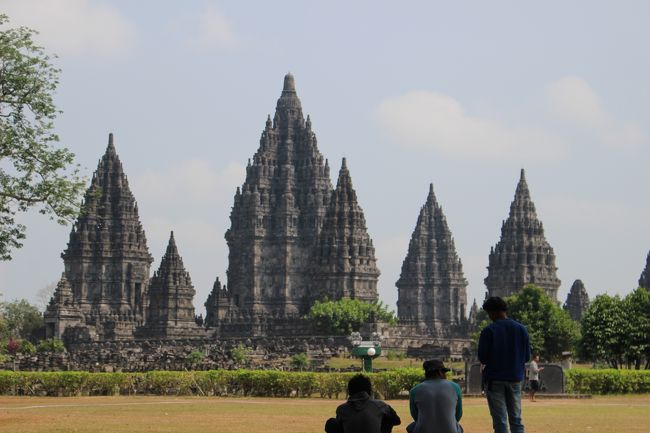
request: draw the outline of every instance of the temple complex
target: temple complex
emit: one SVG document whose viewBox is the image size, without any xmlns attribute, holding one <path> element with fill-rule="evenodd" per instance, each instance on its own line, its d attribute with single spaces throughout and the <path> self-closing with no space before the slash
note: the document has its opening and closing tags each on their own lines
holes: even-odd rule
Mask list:
<svg viewBox="0 0 650 433">
<path fill-rule="evenodd" d="M 580 321 L 589 304 L 589 296 L 583 283 L 580 279 L 576 279 L 572 285 L 563 308 L 567 311 L 573 320 Z"/>
<path fill-rule="evenodd" d="M 396 283 L 398 291 L 397 311 L 400 323 L 412 325 L 422 332 L 438 334 L 464 324 L 466 320 L 467 297 L 466 292 L 467 282 L 463 273 L 461 261 L 456 252 L 454 241 L 441 207 L 437 201 L 431 184 L 427 199 L 420 211 L 409 245 L 407 255 L 403 262 L 400 278 Z"/>
<path fill-rule="evenodd" d="M 542 223 L 537 216 L 535 206 L 531 198 L 524 171 L 522 168 L 519 182 L 517 186 L 514 199 L 510 207 L 509 217 L 502 223 L 500 240 L 491 250 L 489 257 L 488 274 L 484 281 L 487 288 L 488 296 L 495 296 L 506 297 L 517 293 L 527 284 L 533 284 L 543 289 L 552 299 L 557 300 L 557 292 L 561 283 L 556 274 L 555 255 L 552 248 L 546 240 Z"/>
</svg>

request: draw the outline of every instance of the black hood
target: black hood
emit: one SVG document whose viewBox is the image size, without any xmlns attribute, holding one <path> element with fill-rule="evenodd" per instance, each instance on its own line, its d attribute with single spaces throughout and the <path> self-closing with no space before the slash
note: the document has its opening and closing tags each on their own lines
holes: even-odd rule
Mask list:
<svg viewBox="0 0 650 433">
<path fill-rule="evenodd" d="M 357 411 L 361 411 L 366 405 L 370 398 L 369 394 L 364 391 L 353 394 L 348 397 L 348 402 L 353 409 Z"/>
</svg>

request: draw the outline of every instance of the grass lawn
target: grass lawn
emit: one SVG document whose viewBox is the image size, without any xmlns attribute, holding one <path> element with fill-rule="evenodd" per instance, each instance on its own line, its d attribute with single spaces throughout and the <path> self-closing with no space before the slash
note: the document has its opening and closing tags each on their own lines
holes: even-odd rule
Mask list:
<svg viewBox="0 0 650 433">
<path fill-rule="evenodd" d="M 308 399 L 180 397 L 71 397 L 67 398 L 35 397 L 0 397 L 0 432 L 24 433 L 41 432 L 112 432 L 148 432 L 283 433 L 322 432 L 324 422 L 341 402 L 336 400 Z M 589 400 L 540 400 L 535 403 L 524 402 L 523 414 L 527 433 L 629 433 L 650 431 L 650 395 L 634 396 L 596 397 Z M 491 433 L 491 423 L 485 400 L 476 398 L 465 400 L 465 413 L 462 423 L 467 433 Z M 405 426 L 410 420 L 407 400 L 389 401 L 402 418 L 402 425 L 393 430 L 398 433 L 405 433 Z"/>
</svg>

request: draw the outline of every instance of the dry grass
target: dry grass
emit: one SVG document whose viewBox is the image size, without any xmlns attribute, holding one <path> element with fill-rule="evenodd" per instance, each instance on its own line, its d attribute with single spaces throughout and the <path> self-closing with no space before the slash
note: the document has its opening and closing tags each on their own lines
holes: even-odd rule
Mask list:
<svg viewBox="0 0 650 433">
<path fill-rule="evenodd" d="M 315 399 L 217 398 L 179 397 L 89 397 L 55 398 L 0 397 L 0 432 L 24 433 L 43 432 L 109 432 L 114 433 L 127 432 L 276 433 L 322 432 L 325 419 L 332 415 L 340 401 Z M 536 403 L 524 402 L 524 419 L 527 433 L 647 433 L 650 429 L 650 395 L 642 396 L 600 397 L 589 400 L 540 400 Z M 490 433 L 491 423 L 485 401 L 481 399 L 466 399 L 465 414 L 462 423 L 468 433 Z M 402 418 L 403 424 L 393 431 L 403 433 L 406 423 L 410 422 L 407 401 L 390 401 Z"/>
</svg>

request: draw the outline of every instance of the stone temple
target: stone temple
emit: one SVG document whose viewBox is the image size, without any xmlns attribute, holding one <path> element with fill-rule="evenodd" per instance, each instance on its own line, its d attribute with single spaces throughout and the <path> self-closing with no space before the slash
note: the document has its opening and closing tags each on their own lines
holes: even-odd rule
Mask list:
<svg viewBox="0 0 650 433">
<path fill-rule="evenodd" d="M 579 278 L 573 283 L 563 307 L 569 314 L 573 320 L 580 321 L 589 304 L 589 296 L 583 283 Z"/>
<path fill-rule="evenodd" d="M 650 290 L 650 252 L 649 252 L 646 259 L 646 264 L 644 270 L 643 270 L 639 279 L 639 287 L 642 287 L 647 289 Z"/>
<path fill-rule="evenodd" d="M 491 250 L 489 257 L 488 274 L 484 281 L 487 288 L 487 295 L 505 297 L 518 293 L 527 284 L 534 284 L 543 289 L 552 299 L 557 300 L 557 292 L 561 283 L 556 274 L 555 257 L 554 251 L 545 238 L 543 225 L 537 216 L 535 206 L 531 198 L 524 171 L 522 168 L 519 182 L 517 186 L 514 199 L 511 203 L 509 217 L 503 223 L 501 229 L 501 239 Z"/>
<path fill-rule="evenodd" d="M 400 277 L 396 284 L 398 291 L 398 316 L 401 324 L 409 324 L 424 332 L 440 334 L 463 325 L 466 321 L 465 313 L 467 302 L 466 288 L 467 282 L 463 273 L 461 261 L 456 252 L 453 238 L 442 210 L 437 201 L 431 184 L 427 199 L 419 214 L 409 245 L 407 255 L 403 263 Z"/>
</svg>

